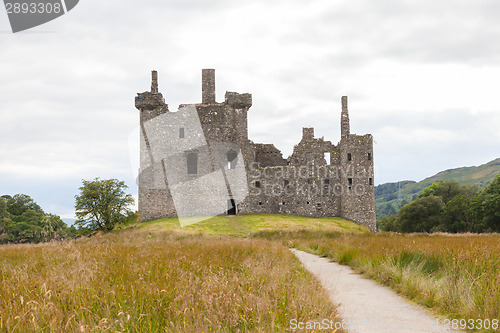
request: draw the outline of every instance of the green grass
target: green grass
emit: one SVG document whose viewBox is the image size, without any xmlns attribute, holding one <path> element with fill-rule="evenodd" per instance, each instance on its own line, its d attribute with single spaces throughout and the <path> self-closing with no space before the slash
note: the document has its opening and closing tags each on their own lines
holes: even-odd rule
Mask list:
<svg viewBox="0 0 500 333">
<path fill-rule="evenodd" d="M 443 234 L 427 235 L 420 234 L 400 235 L 389 233 L 339 237 L 335 241 L 324 239 L 298 239 L 291 242 L 293 246 L 331 259 L 342 264 L 348 265 L 358 272 L 389 286 L 402 295 L 433 310 L 437 313 L 456 319 L 487 319 L 500 321 L 500 235 L 447 235 Z M 487 333 L 495 330 L 482 330 Z"/>
<path fill-rule="evenodd" d="M 302 231 L 313 232 L 330 232 L 351 233 L 368 232 L 368 229 L 351 221 L 336 217 L 318 218 L 314 218 L 297 216 L 281 215 L 263 214 L 261 215 L 242 215 L 230 216 L 224 215 L 212 217 L 201 222 L 183 227 L 181 227 L 178 218 L 167 218 L 138 224 L 135 227 L 143 231 L 174 230 L 180 230 L 187 233 L 202 233 L 210 235 L 243 236 L 245 237 L 257 234 L 272 233 L 294 233 Z"/>
</svg>

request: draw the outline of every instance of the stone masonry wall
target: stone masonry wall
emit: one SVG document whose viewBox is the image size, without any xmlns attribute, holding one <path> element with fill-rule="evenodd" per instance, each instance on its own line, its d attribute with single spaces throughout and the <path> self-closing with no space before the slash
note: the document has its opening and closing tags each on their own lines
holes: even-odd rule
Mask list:
<svg viewBox="0 0 500 333">
<path fill-rule="evenodd" d="M 373 168 L 373 139 L 371 135 L 358 136 L 350 133 L 347 97 L 342 97 L 341 128 L 341 139 L 337 146 L 321 138 L 314 138 L 314 128 L 304 128 L 302 140 L 294 147 L 293 154 L 285 160 L 280 152 L 273 144 L 255 144 L 248 139 L 247 114 L 252 104 L 252 95 L 227 92 L 223 102 L 217 104 L 215 96 L 215 70 L 202 70 L 202 103 L 180 105 L 178 112 L 171 112 L 158 90 L 158 77 L 156 71 L 152 73 L 151 91 L 138 94 L 134 102 L 140 111 L 141 139 L 141 164 L 139 179 L 139 207 L 142 222 L 163 217 L 213 215 L 232 213 L 241 214 L 273 213 L 317 217 L 340 216 L 366 226 L 375 232 L 375 212 Z"/>
</svg>

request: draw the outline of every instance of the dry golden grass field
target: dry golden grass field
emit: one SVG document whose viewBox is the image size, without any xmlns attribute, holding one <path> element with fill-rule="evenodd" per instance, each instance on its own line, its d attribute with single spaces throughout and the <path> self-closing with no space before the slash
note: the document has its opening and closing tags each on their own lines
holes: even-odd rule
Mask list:
<svg viewBox="0 0 500 333">
<path fill-rule="evenodd" d="M 258 239 L 237 239 L 226 236 L 208 236 L 197 233 L 184 233 L 167 229 L 153 231 L 140 228 L 66 242 L 31 245 L 14 245 L 0 246 L 0 331 L 19 332 L 62 332 L 71 331 L 94 332 L 282 332 L 289 328 L 291 319 L 302 321 L 327 318 L 336 320 L 335 310 L 317 281 L 303 269 L 288 248 L 276 242 Z"/>
<path fill-rule="evenodd" d="M 331 259 L 350 266 L 360 273 L 392 288 L 399 293 L 431 309 L 436 313 L 459 320 L 458 328 L 467 328 L 471 320 L 477 321 L 472 327 L 479 327 L 478 322 L 487 320 L 492 327 L 474 330 L 484 332 L 498 332 L 500 317 L 500 234 L 482 235 L 471 234 L 459 235 L 435 234 L 432 235 L 420 234 L 399 235 L 388 233 L 382 233 L 375 235 L 366 235 L 338 237 L 334 240 L 320 239 L 298 239 L 293 241 L 293 246 Z"/>
<path fill-rule="evenodd" d="M 316 219 L 279 215 L 219 216 L 185 228 L 179 228 L 176 219 L 166 219 L 141 224 L 107 234 L 63 242 L 32 245 L 0 245 L 0 331 L 17 332 L 252 332 L 277 332 L 290 331 L 290 321 L 340 320 L 332 304 L 316 279 L 304 269 L 287 248 L 294 247 L 324 256 L 351 267 L 440 314 L 459 319 L 500 319 L 500 235 L 425 235 L 369 234 L 366 229 L 339 218 Z M 495 332 L 491 329 L 475 331 Z"/>
</svg>

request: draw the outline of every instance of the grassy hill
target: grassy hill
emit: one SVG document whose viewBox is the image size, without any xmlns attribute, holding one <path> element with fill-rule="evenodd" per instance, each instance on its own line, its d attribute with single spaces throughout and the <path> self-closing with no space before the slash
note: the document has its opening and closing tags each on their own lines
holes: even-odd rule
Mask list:
<svg viewBox="0 0 500 333">
<path fill-rule="evenodd" d="M 454 180 L 464 184 L 476 184 L 483 186 L 489 183 L 498 175 L 500 175 L 500 157 L 488 163 L 478 166 L 456 168 L 443 171 L 438 173 L 419 182 L 409 181 L 408 180 L 399 182 L 382 184 L 375 187 L 375 195 L 377 210 L 377 219 L 396 213 L 403 205 L 414 200 L 419 193 L 425 188 L 438 181 Z"/>
<path fill-rule="evenodd" d="M 162 230 L 176 230 L 188 233 L 201 233 L 211 235 L 246 236 L 261 236 L 265 234 L 280 233 L 293 233 L 302 231 L 315 232 L 337 232 L 346 233 L 368 232 L 367 228 L 345 219 L 337 217 L 315 218 L 296 216 L 268 214 L 261 214 L 257 215 L 244 215 L 226 216 L 228 215 L 215 216 L 201 222 L 187 226 L 181 228 L 177 218 L 167 218 L 148 222 L 140 223 L 134 227 L 140 230 L 148 232 Z"/>
</svg>

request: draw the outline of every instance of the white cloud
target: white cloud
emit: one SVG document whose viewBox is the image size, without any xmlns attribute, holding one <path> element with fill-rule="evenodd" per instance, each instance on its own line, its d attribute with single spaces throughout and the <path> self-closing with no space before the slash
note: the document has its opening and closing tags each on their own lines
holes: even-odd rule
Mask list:
<svg viewBox="0 0 500 333">
<path fill-rule="evenodd" d="M 339 139 L 340 96 L 349 95 L 352 131 L 359 134 L 374 133 L 377 182 L 422 178 L 442 169 L 482 163 L 498 157 L 500 101 L 496 90 L 500 83 L 499 26 L 500 5 L 494 0 L 473 1 L 346 1 L 255 1 L 251 2 L 184 0 L 134 2 L 85 0 L 68 14 L 30 32 L 16 34 L 0 33 L 0 193 L 24 192 L 35 195 L 43 206 L 68 215 L 81 178 L 110 177 L 126 180 L 132 193 L 136 191 L 129 158 L 129 135 L 138 124 L 138 112 L 134 107 L 134 93 L 149 90 L 150 69 L 159 70 L 160 89 L 173 111 L 178 104 L 198 102 L 201 98 L 201 68 L 217 68 L 217 99 L 222 101 L 225 90 L 253 93 L 254 104 L 249 113 L 249 135 L 253 141 L 273 143 L 287 156 L 301 137 L 301 127 L 316 127 L 316 135 L 336 143 Z M 6 16 L 0 9 L 0 31 L 9 30 Z"/>
</svg>

